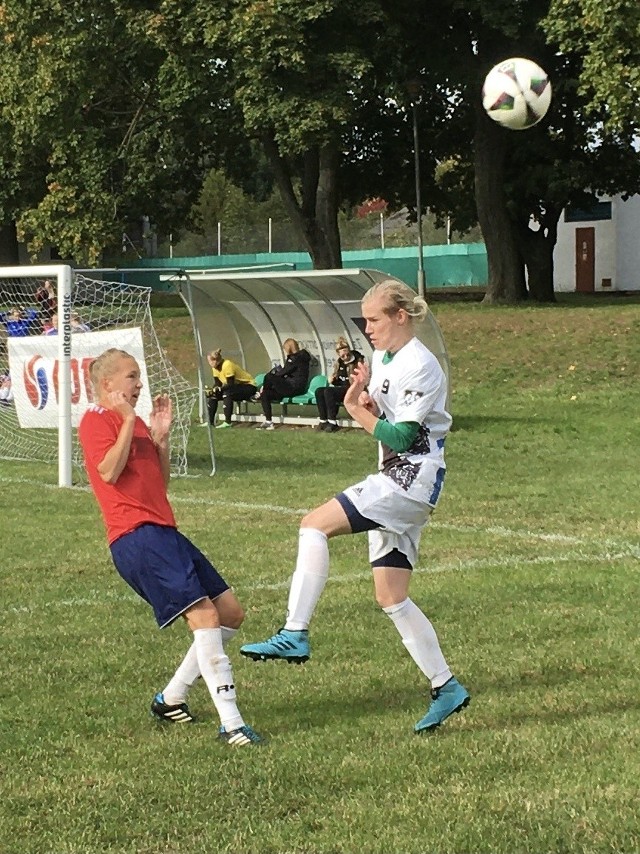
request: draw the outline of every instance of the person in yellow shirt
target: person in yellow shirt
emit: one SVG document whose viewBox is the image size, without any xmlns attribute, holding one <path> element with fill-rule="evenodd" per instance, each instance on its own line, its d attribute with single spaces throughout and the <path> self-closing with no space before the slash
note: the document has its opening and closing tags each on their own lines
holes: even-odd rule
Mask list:
<svg viewBox="0 0 640 854">
<path fill-rule="evenodd" d="M 230 428 L 232 424 L 233 403 L 237 401 L 249 400 L 258 392 L 253 376 L 231 360 L 223 357 L 221 349 L 217 349 L 207 354 L 207 360 L 212 370 L 215 385 L 207 395 L 209 422 L 214 424 L 219 402 L 222 400 L 225 420 L 219 424 L 217 428 Z"/>
</svg>

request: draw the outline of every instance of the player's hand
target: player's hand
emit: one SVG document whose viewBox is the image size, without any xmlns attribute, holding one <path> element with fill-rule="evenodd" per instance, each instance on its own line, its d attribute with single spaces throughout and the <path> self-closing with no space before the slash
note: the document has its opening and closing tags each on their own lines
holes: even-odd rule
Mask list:
<svg viewBox="0 0 640 854">
<path fill-rule="evenodd" d="M 363 362 L 355 366 L 350 378 L 350 385 L 347 390 L 344 400 L 345 406 L 353 405 L 357 403 L 360 396 L 366 387 L 369 379 L 369 369 L 367 364 Z"/>
<path fill-rule="evenodd" d="M 167 393 L 158 395 L 153 399 L 150 420 L 150 429 L 155 442 L 158 443 L 165 441 L 169 434 L 172 422 L 172 401 Z"/>
<path fill-rule="evenodd" d="M 125 395 L 122 391 L 113 391 L 108 393 L 108 401 L 109 407 L 120 414 L 124 419 L 135 415 L 135 410 Z"/>
</svg>

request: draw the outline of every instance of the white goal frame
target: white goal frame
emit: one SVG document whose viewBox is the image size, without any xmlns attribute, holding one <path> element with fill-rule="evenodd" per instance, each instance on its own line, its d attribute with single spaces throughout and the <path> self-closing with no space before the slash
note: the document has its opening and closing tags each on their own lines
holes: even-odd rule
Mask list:
<svg viewBox="0 0 640 854">
<path fill-rule="evenodd" d="M 70 488 L 72 484 L 72 430 L 71 407 L 71 295 L 73 276 L 73 271 L 70 265 L 28 265 L 12 267 L 0 267 L 0 279 L 23 278 L 27 275 L 36 278 L 55 279 L 57 284 L 58 325 L 59 333 L 57 337 L 58 352 L 57 356 L 58 360 L 59 403 L 58 412 L 58 486 Z"/>
<path fill-rule="evenodd" d="M 180 374 L 168 358 L 154 327 L 151 306 L 152 287 L 129 284 L 120 278 L 103 277 L 101 269 L 81 270 L 64 263 L 0 267 L 0 318 L 6 330 L 0 328 L 0 355 L 7 354 L 9 370 L 16 370 L 9 386 L 10 398 L 0 400 L 0 457 L 7 460 L 42 461 L 52 465 L 58 461 L 58 486 L 67 487 L 86 478 L 76 428 L 86 406 L 93 398 L 88 371 L 91 361 L 107 347 L 119 346 L 136 355 L 143 373 L 143 392 L 138 410 L 144 421 L 148 420 L 154 395 L 169 392 L 175 408 L 170 440 L 172 477 L 187 475 L 188 463 L 187 454 L 193 407 L 197 398 L 197 388 Z M 31 350 L 31 336 L 56 336 L 32 340 L 43 350 L 35 357 Z M 43 304 L 42 280 L 50 280 L 49 297 Z M 13 309 L 20 311 L 20 319 L 17 323 Z"/>
</svg>

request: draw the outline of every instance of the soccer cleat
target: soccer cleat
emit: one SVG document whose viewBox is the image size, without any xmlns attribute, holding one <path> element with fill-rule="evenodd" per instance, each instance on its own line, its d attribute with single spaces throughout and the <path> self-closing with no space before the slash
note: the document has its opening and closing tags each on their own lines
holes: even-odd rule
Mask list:
<svg viewBox="0 0 640 854">
<path fill-rule="evenodd" d="M 325 432 L 327 432 L 331 433 L 339 431 L 342 428 L 337 423 L 329 422 L 325 428 Z"/>
<path fill-rule="evenodd" d="M 266 430 L 274 430 L 275 428 L 273 422 L 267 422 L 269 421 L 265 422 L 261 423 L 263 424 L 258 425 L 257 429 Z"/>
<path fill-rule="evenodd" d="M 316 431 L 322 431 L 326 430 L 328 423 L 327 421 L 321 421 L 316 425 L 312 428 Z"/>
<path fill-rule="evenodd" d="M 414 730 L 416 734 L 431 731 L 440 726 L 451 714 L 461 712 L 470 702 L 470 696 L 466 689 L 453 677 L 442 686 L 431 691 L 432 701 L 424 717 L 415 724 Z"/>
<path fill-rule="evenodd" d="M 222 422 L 216 426 L 216 429 L 227 429 L 233 427 L 232 423 L 224 421 Z"/>
<path fill-rule="evenodd" d="M 191 714 L 186 703 L 174 705 L 165 704 L 163 693 L 157 693 L 155 696 L 151 705 L 151 713 L 160 720 L 172 723 L 189 723 L 194 722 L 194 718 Z"/>
<path fill-rule="evenodd" d="M 283 629 L 264 642 L 243 645 L 240 650 L 241 654 L 256 661 L 276 660 L 281 659 L 293 663 L 302 664 L 310 658 L 310 648 L 307 630 L 295 631 Z"/>
<path fill-rule="evenodd" d="M 255 744 L 265 744 L 265 739 L 258 734 L 248 725 L 244 725 L 241 727 L 228 732 L 222 725 L 219 729 L 218 738 L 224 741 L 231 746 L 243 746 Z"/>
</svg>

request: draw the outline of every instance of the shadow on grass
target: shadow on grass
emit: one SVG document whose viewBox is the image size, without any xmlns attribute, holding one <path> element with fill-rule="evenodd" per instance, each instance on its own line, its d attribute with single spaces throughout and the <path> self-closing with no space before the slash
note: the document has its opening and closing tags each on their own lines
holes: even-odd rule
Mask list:
<svg viewBox="0 0 640 854">
<path fill-rule="evenodd" d="M 494 424 L 531 424 L 531 416 L 485 415 L 454 415 L 451 432 L 463 430 L 469 430 Z M 550 419 L 544 418 L 536 415 L 536 424 L 550 421 Z"/>
</svg>

